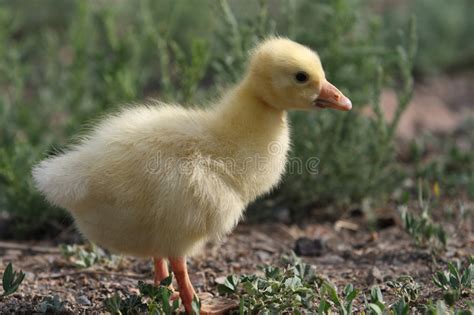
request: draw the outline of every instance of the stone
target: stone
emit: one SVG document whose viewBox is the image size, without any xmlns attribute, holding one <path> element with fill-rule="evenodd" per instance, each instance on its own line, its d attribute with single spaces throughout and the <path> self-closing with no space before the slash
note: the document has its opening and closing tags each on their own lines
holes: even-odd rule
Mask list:
<svg viewBox="0 0 474 315">
<path fill-rule="evenodd" d="M 88 297 L 84 295 L 83 295 L 76 297 L 77 304 L 78 303 L 82 305 L 88 306 L 92 305 L 92 304 Z"/>
<path fill-rule="evenodd" d="M 294 250 L 296 255 L 301 256 L 321 256 L 323 253 L 324 247 L 325 247 L 322 240 L 320 239 L 312 239 L 305 237 L 301 237 L 296 240 Z"/>
<path fill-rule="evenodd" d="M 208 293 L 204 292 L 202 293 L 198 293 L 198 296 L 201 302 L 201 310 L 200 315 L 222 315 L 226 314 L 230 311 L 238 308 L 239 304 L 238 302 L 225 297 L 217 296 L 213 296 Z"/>
</svg>

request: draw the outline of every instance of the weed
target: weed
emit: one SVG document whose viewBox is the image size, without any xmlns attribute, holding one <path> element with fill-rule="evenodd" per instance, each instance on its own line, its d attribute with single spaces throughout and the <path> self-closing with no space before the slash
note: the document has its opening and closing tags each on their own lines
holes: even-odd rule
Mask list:
<svg viewBox="0 0 474 315">
<path fill-rule="evenodd" d="M 375 286 L 371 289 L 370 294 L 370 300 L 365 302 L 366 309 L 369 315 L 370 314 L 383 314 L 383 313 L 387 307 L 383 298 L 383 294 L 378 286 Z"/>
<path fill-rule="evenodd" d="M 10 263 L 9 263 L 6 268 L 3 274 L 2 281 L 3 291 L 4 291 L 0 296 L 0 300 L 16 292 L 24 279 L 25 275 L 22 271 L 17 272 L 13 268 L 12 264 Z"/>
<path fill-rule="evenodd" d="M 220 294 L 227 294 L 238 295 L 239 301 L 239 313 L 243 314 L 252 313 L 276 313 L 293 312 L 303 309 L 311 310 L 314 306 L 315 293 L 314 289 L 316 278 L 314 271 L 307 264 L 300 263 L 283 269 L 269 266 L 263 268 L 264 276 L 252 275 L 245 275 L 238 277 L 231 275 L 227 277 L 224 283 L 219 285 L 218 288 Z"/>
<path fill-rule="evenodd" d="M 406 206 L 401 208 L 401 216 L 404 227 L 406 231 L 412 238 L 417 246 L 422 247 L 428 247 L 435 254 L 446 248 L 447 242 L 447 235 L 442 225 L 435 223 L 431 216 L 429 202 L 425 201 L 423 197 L 422 183 L 420 180 L 418 190 L 419 194 L 418 201 L 419 206 L 422 210 L 421 215 L 409 212 Z"/>
<path fill-rule="evenodd" d="M 446 247 L 447 237 L 446 233 L 441 225 L 433 222 L 431 217 L 428 212 L 424 211 L 421 216 L 409 212 L 404 208 L 401 213 L 404 227 L 408 233 L 412 237 L 415 242 L 416 246 L 431 246 L 435 249 L 443 249 Z"/>
<path fill-rule="evenodd" d="M 388 282 L 387 285 L 399 299 L 394 303 L 386 302 L 379 286 L 372 287 L 367 296 L 350 284 L 346 284 L 342 291 L 338 291 L 337 287 L 328 280 L 317 275 L 312 268 L 293 255 L 284 257 L 284 261 L 288 263 L 287 268 L 263 267 L 263 276 L 253 275 L 244 275 L 239 277 L 235 275 L 229 275 L 222 284 L 218 285 L 219 294 L 234 296 L 239 299 L 239 314 L 261 314 L 288 313 L 303 314 L 307 312 L 321 314 L 355 314 L 354 302 L 363 298 L 364 302 L 361 306 L 359 303 L 357 313 L 371 315 L 406 315 L 423 311 L 432 314 L 445 314 L 438 311 L 446 304 L 442 301 L 436 303 L 421 304 L 418 299 L 423 289 L 411 276 L 405 275 Z M 458 296 L 468 297 L 472 290 L 472 259 L 469 266 L 463 269 L 459 265 L 449 264 L 449 273 L 437 273 L 433 278 L 448 292 L 459 290 Z M 447 308 L 448 314 L 468 314 L 463 309 Z"/>
<path fill-rule="evenodd" d="M 467 303 L 468 305 L 466 309 L 462 309 L 445 306 L 447 305 L 441 300 L 440 300 L 435 303 L 434 304 L 431 300 L 428 304 L 423 305 L 421 308 L 422 309 L 424 314 L 427 315 L 470 315 L 474 314 L 474 304 L 472 303 Z"/>
<path fill-rule="evenodd" d="M 411 314 L 410 311 L 412 311 L 409 304 L 402 298 L 395 303 L 391 305 L 385 302 L 381 290 L 378 286 L 373 286 L 370 292 L 370 300 L 365 299 L 365 312 L 362 314 L 375 315 L 389 314 L 392 315 L 406 315 Z"/>
<path fill-rule="evenodd" d="M 463 267 L 459 260 L 448 263 L 448 270 L 442 271 L 438 271 L 433 277 L 433 281 L 435 285 L 442 289 L 445 302 L 450 306 L 452 306 L 462 297 L 468 296 L 474 292 L 474 256 L 469 258 L 467 266 Z"/>
<path fill-rule="evenodd" d="M 420 294 L 421 287 L 419 283 L 417 283 L 411 276 L 405 275 L 403 276 L 397 277 L 397 279 L 387 282 L 387 286 L 393 289 L 398 297 L 402 299 L 406 303 L 410 304 L 411 303 L 416 302 Z"/>
<path fill-rule="evenodd" d="M 344 296 L 340 297 L 337 292 L 337 288 L 331 283 L 324 280 L 320 288 L 320 302 L 318 310 L 318 314 L 327 314 L 333 306 L 338 314 L 352 314 L 353 301 L 357 297 L 359 292 L 350 284 L 346 285 L 343 291 L 343 295 Z"/>
<path fill-rule="evenodd" d="M 165 314 L 170 315 L 176 313 L 180 305 L 180 300 L 176 298 L 173 302 L 171 299 L 173 291 L 169 287 L 172 281 L 172 276 L 169 277 L 161 281 L 160 285 L 156 286 L 139 281 L 138 285 L 139 295 L 133 295 L 122 298 L 117 294 L 105 300 L 104 303 L 106 310 L 113 314 L 121 314 L 126 315 L 147 313 L 148 314 Z M 199 314 L 200 304 L 196 296 L 192 304 L 195 314 Z"/>
<path fill-rule="evenodd" d="M 104 264 L 108 265 L 115 266 L 120 262 L 120 256 L 110 254 L 105 251 L 101 248 L 92 243 L 88 243 L 87 245 L 68 245 L 64 244 L 60 245 L 60 251 L 63 257 L 67 258 L 69 260 L 78 267 L 83 268 L 87 268 L 92 266 L 96 264 Z"/>
</svg>

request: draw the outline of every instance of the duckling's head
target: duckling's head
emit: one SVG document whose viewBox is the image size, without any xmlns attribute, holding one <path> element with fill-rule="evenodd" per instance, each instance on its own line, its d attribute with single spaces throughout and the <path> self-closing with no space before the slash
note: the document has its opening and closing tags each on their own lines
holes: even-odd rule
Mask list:
<svg viewBox="0 0 474 315">
<path fill-rule="evenodd" d="M 270 38 L 259 44 L 252 53 L 247 73 L 246 81 L 256 96 L 269 105 L 283 110 L 321 108 L 332 108 L 346 111 L 351 109 L 352 105 L 350 100 L 340 92 L 337 88 L 327 81 L 318 55 L 307 47 L 285 38 Z"/>
</svg>

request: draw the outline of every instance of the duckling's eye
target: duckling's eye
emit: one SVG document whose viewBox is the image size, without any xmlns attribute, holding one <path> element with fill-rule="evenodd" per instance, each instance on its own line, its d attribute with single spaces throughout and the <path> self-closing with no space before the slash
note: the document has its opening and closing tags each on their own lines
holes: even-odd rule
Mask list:
<svg viewBox="0 0 474 315">
<path fill-rule="evenodd" d="M 298 83 L 304 83 L 308 81 L 309 77 L 309 76 L 306 72 L 302 71 L 300 71 L 296 73 L 295 78 Z"/>
</svg>

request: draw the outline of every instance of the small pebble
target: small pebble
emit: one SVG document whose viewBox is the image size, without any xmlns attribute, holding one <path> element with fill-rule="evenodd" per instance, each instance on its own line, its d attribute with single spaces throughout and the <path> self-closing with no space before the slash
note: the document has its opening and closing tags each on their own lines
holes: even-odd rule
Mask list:
<svg viewBox="0 0 474 315">
<path fill-rule="evenodd" d="M 310 239 L 306 237 L 302 237 L 298 239 L 297 239 L 294 250 L 297 256 L 320 256 L 323 254 L 324 246 L 323 241 L 320 239 Z"/>
<path fill-rule="evenodd" d="M 266 261 L 270 259 L 271 257 L 269 253 L 265 251 L 258 251 L 254 254 L 261 260 L 259 261 Z"/>
<path fill-rule="evenodd" d="M 76 297 L 77 304 L 78 303 L 82 305 L 88 306 L 92 305 L 91 301 L 89 300 L 87 296 L 83 295 Z"/>
</svg>

